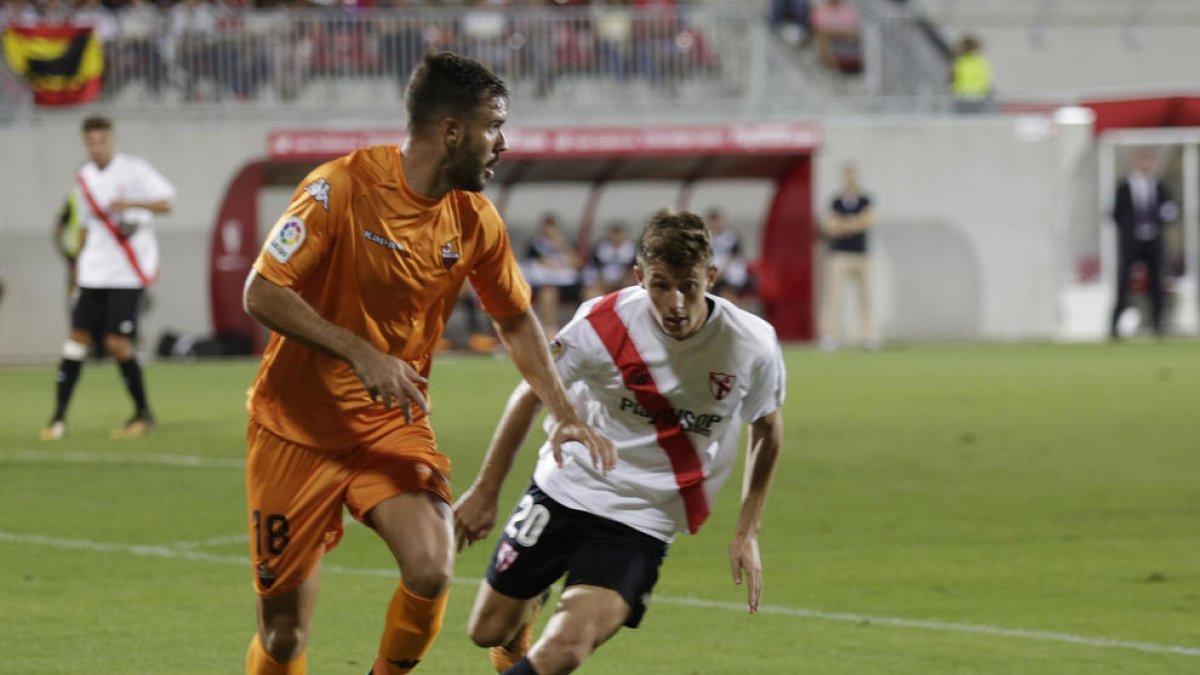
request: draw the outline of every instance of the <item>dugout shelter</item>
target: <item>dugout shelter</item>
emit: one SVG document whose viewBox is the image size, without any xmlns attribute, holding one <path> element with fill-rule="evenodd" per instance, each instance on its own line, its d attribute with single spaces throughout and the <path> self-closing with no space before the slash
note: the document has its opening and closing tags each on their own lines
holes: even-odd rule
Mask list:
<svg viewBox="0 0 1200 675">
<path fill-rule="evenodd" d="M 509 143 L 488 189 L 502 216 L 513 188 L 528 183 L 581 183 L 590 186 L 580 214 L 577 238 L 582 248 L 592 241 L 596 209 L 605 187 L 620 181 L 678 181 L 675 208 L 689 208 L 697 180 L 757 179 L 769 182 L 774 188 L 761 230 L 761 250 L 753 256 L 763 312 L 783 340 L 811 340 L 815 334 L 814 263 L 813 154 L 820 148 L 821 136 L 817 126 L 804 123 L 737 124 L 586 128 L 516 128 L 506 131 Z M 266 140 L 266 156 L 244 164 L 229 183 L 213 227 L 210 249 L 210 302 L 212 324 L 217 335 L 251 335 L 257 352 L 265 344 L 259 327 L 242 309 L 242 288 L 270 223 L 259 223 L 258 199 L 264 187 L 295 187 L 313 167 L 364 146 L 403 143 L 404 130 L 297 130 L 270 131 Z"/>
</svg>

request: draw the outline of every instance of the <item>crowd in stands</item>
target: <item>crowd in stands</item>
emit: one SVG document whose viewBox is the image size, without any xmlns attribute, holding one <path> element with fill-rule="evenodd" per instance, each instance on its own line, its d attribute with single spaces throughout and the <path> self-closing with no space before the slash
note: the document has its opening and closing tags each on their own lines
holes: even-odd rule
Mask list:
<svg viewBox="0 0 1200 675">
<path fill-rule="evenodd" d="M 656 87 L 675 88 L 682 78 L 719 71 L 719 59 L 707 44 L 704 32 L 688 22 L 690 0 L 314 0 L 180 0 L 157 2 L 149 0 L 0 0 L 0 27 L 9 24 L 69 24 L 92 27 L 103 44 L 106 59 L 105 94 L 111 96 L 130 81 L 141 81 L 152 95 L 172 85 L 187 99 L 254 99 L 269 94 L 285 101 L 296 98 L 310 79 L 320 77 L 387 77 L 401 88 L 420 55 L 428 48 L 448 49 L 478 58 L 514 85 L 530 81 L 537 96 L 549 95 L 563 76 L 607 77 L 623 81 L 638 79 Z"/>
<path fill-rule="evenodd" d="M 548 212 L 542 216 L 535 232 L 528 242 L 522 261 L 523 271 L 534 291 L 534 305 L 543 324 L 550 333 L 573 313 L 580 302 L 612 292 L 636 282 L 633 271 L 636 254 L 636 233 L 631 233 L 628 225 L 620 220 L 608 223 L 601 238 L 590 246 L 578 246 L 565 232 L 556 213 Z M 753 290 L 749 264 L 743 252 L 740 234 L 730 226 L 727 218 L 718 208 L 707 210 L 706 219 L 713 236 L 714 264 L 718 269 L 718 278 L 711 291 L 739 304 L 743 302 Z"/>
<path fill-rule="evenodd" d="M 523 272 L 533 291 L 533 306 L 548 335 L 552 335 L 572 317 L 581 303 L 636 283 L 633 267 L 635 262 L 637 229 L 618 219 L 607 223 L 598 239 L 591 245 L 578 245 L 565 230 L 556 212 L 545 212 L 540 218 L 536 228 L 523 247 L 516 249 Z M 717 280 L 709 291 L 745 308 L 753 304 L 756 287 L 752 263 L 745 254 L 740 233 L 730 226 L 728 218 L 716 207 L 706 210 L 705 218 L 712 234 L 713 262 L 718 268 Z M 460 339 L 447 339 L 439 348 L 465 348 L 486 354 L 498 348 L 498 342 L 491 334 L 470 286 L 465 286 L 458 308 L 463 312 L 466 334 Z"/>
<path fill-rule="evenodd" d="M 859 73 L 862 68 L 861 19 L 858 8 L 848 0 L 772 0 L 769 22 L 771 27 L 786 42 L 795 46 L 812 45 L 821 64 L 832 71 L 844 73 Z"/>
</svg>

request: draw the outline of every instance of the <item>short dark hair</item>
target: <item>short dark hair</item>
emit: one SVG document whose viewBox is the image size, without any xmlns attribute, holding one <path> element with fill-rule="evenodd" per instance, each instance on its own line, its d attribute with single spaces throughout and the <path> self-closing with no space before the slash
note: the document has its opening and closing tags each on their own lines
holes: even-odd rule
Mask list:
<svg viewBox="0 0 1200 675">
<path fill-rule="evenodd" d="M 642 267 L 648 263 L 660 263 L 677 270 L 689 269 L 701 264 L 710 265 L 713 257 L 710 232 L 701 217 L 689 211 L 674 211 L 663 209 L 653 214 L 639 237 L 637 252 L 637 264 Z"/>
<path fill-rule="evenodd" d="M 473 59 L 447 51 L 428 50 L 411 76 L 404 95 L 410 133 L 421 130 L 444 116 L 462 118 L 471 114 L 480 103 L 495 98 L 508 99 L 509 91 L 504 82 L 481 63 Z"/>
<path fill-rule="evenodd" d="M 113 126 L 113 122 L 110 118 L 102 116 L 89 116 L 83 120 L 81 127 L 83 133 L 87 133 L 92 131 L 105 130 L 112 130 Z"/>
</svg>

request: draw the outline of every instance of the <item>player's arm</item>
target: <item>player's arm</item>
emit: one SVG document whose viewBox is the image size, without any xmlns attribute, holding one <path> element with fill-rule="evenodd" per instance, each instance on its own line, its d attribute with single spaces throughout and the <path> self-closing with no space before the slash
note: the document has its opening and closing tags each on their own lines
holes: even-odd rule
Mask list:
<svg viewBox="0 0 1200 675">
<path fill-rule="evenodd" d="M 823 233 L 828 237 L 842 237 L 852 233 L 851 224 L 851 219 L 845 215 L 831 208 L 828 212 L 825 218 L 821 220 L 820 227 Z"/>
<path fill-rule="evenodd" d="M 394 402 L 403 410 L 407 423 L 413 420 L 410 405 L 414 403 L 427 413 L 429 409 L 427 401 L 414 384 L 426 381 L 407 363 L 393 356 L 381 352 L 358 335 L 325 319 L 293 290 L 278 285 L 252 270 L 247 280 L 244 293 L 244 306 L 247 313 L 268 328 L 288 338 L 347 362 L 352 366 L 372 399 L 383 404 L 390 409 Z"/>
<path fill-rule="evenodd" d="M 456 536 L 459 551 L 466 545 L 485 538 L 495 524 L 500 490 L 512 467 L 513 462 L 532 426 L 541 404 L 533 389 L 525 382 L 521 382 L 510 396 L 506 407 L 494 433 L 476 479 L 456 502 L 454 508 Z"/>
<path fill-rule="evenodd" d="M 616 451 L 610 440 L 582 421 L 569 400 L 551 356 L 542 327 L 530 309 L 508 318 L 492 318 L 497 334 L 505 345 L 514 363 L 524 379 L 553 416 L 555 423 L 549 438 L 554 457 L 561 466 L 562 459 L 561 445 L 568 440 L 578 441 L 588 448 L 594 466 L 605 472 L 612 469 L 616 461 Z"/>
<path fill-rule="evenodd" d="M 762 568 L 758 545 L 758 536 L 765 502 L 782 443 L 783 433 L 781 412 L 777 409 L 751 423 L 747 448 L 747 460 L 744 474 L 742 504 L 730 550 L 730 559 L 734 583 L 741 584 L 744 577 L 747 582 L 749 612 L 754 613 L 758 610 L 762 587 Z"/>
<path fill-rule="evenodd" d="M 873 207 L 867 206 L 850 220 L 849 230 L 853 233 L 865 232 L 873 228 L 875 221 L 875 213 Z"/>
<path fill-rule="evenodd" d="M 55 222 L 53 230 L 53 239 L 56 249 L 64 259 L 71 261 L 74 257 L 70 251 L 66 248 L 63 237 L 70 223 L 73 216 L 73 208 L 70 198 L 64 201 L 62 207 Z M 85 229 L 82 233 L 86 233 Z"/>
<path fill-rule="evenodd" d="M 172 202 L 168 200 L 138 201 L 131 201 L 117 200 L 110 203 L 109 210 L 113 211 L 117 211 L 134 208 L 140 208 L 154 213 L 161 214 L 169 213 L 172 208 Z"/>
</svg>

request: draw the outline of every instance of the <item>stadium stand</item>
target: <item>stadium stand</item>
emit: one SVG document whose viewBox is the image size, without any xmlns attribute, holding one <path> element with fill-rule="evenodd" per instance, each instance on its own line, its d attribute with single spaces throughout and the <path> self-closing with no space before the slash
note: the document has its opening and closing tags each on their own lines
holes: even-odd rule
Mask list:
<svg viewBox="0 0 1200 675">
<path fill-rule="evenodd" d="M 1124 127 L 1192 125 L 1195 88 L 1190 68 L 1200 49 L 1190 37 L 1200 25 L 1200 8 L 1188 0 L 1012 0 L 852 0 L 860 16 L 861 73 L 847 74 L 825 68 L 813 43 L 781 32 L 772 0 L 526 3 L 375 2 L 358 6 L 194 1 L 159 4 L 131 0 L 118 3 L 85 2 L 71 15 L 63 3 L 0 2 L 0 24 L 66 21 L 93 26 L 105 45 L 104 88 L 87 109 L 127 121 L 125 143 L 145 156 L 173 148 L 165 170 L 183 186 L 178 213 L 163 225 L 164 255 L 175 269 L 155 291 L 164 299 L 146 319 L 149 335 L 170 326 L 188 334 L 212 330 L 197 285 L 210 261 L 196 259 L 193 251 L 211 249 L 224 226 L 217 211 L 242 170 L 275 153 L 267 144 L 276 132 L 353 130 L 379 141 L 404 126 L 399 114 L 404 74 L 424 48 L 452 48 L 488 61 L 513 85 L 513 128 L 628 129 L 759 124 L 814 125 L 819 141 L 802 194 L 784 213 L 812 213 L 836 182 L 839 163 L 855 160 L 880 195 L 880 312 L 884 337 L 1046 338 L 1064 334 L 1066 285 L 1089 283 L 1090 302 L 1101 304 L 1107 271 L 1104 182 L 1122 172 L 1125 148 L 1144 136 L 1112 136 Z M 621 219 L 633 223 L 664 203 L 723 206 L 760 260 L 780 176 L 756 159 L 727 156 L 720 171 L 709 170 L 714 158 L 691 149 L 690 159 L 675 161 L 667 173 L 608 183 L 602 162 L 553 187 L 515 171 L 493 192 L 509 191 L 506 214 L 519 242 L 527 238 L 538 213 L 555 208 L 575 223 Z M 44 246 L 44 225 L 67 186 L 59 185 L 63 167 L 78 157 L 77 110 L 37 107 L 22 80 L 0 67 L 0 140 L 24 161 L 7 165 L 0 175 L 13 194 L 37 195 L 0 214 L 0 262 L 10 286 L 4 311 L 28 315 L 61 301 L 54 285 L 21 284 L 55 265 Z M 978 36 L 995 70 L 995 112 L 969 120 L 954 116 L 948 81 L 951 48 L 967 33 Z M 260 227 L 271 222 L 281 187 L 299 178 L 262 163 L 263 176 L 247 194 Z M 0 334 L 0 357 L 23 358 L 39 354 L 62 318 L 49 316 L 24 335 Z M 1180 187 L 1190 180 L 1189 136 L 1151 136 Z M 958 281 L 959 296 L 934 300 L 922 290 L 942 282 L 922 275 L 938 266 Z M 1011 265 L 1032 268 L 1024 291 L 1005 279 Z M 1045 254 L 1017 260 L 1018 237 Z M 1195 263 L 1189 261 L 1176 288 L 1191 289 Z M 818 264 L 805 263 L 796 273 L 812 281 Z M 1076 337 L 1093 334 L 1087 327 L 1065 331 Z M 1076 67 L 1080 52 L 1088 53 L 1088 68 Z M 726 168 L 741 161 L 739 180 Z M 1088 114 L 1057 109 L 1085 105 Z"/>
</svg>

